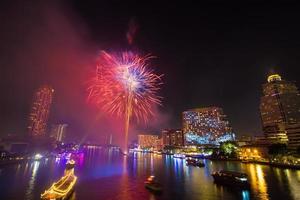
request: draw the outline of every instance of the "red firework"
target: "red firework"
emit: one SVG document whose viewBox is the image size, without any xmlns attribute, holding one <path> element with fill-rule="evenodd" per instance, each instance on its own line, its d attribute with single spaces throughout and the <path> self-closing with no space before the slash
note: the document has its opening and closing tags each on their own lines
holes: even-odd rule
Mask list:
<svg viewBox="0 0 300 200">
<path fill-rule="evenodd" d="M 130 52 L 123 52 L 119 54 L 112 54 L 102 51 L 100 54 L 98 64 L 96 70 L 96 74 L 92 79 L 88 88 L 89 93 L 88 100 L 96 104 L 100 108 L 106 112 L 120 116 L 124 116 L 128 123 L 132 116 L 139 121 L 141 120 L 145 122 L 149 119 L 149 117 L 154 115 L 153 108 L 154 104 L 161 104 L 161 97 L 157 94 L 161 84 L 162 84 L 161 79 L 162 75 L 155 74 L 153 70 L 148 69 L 148 60 L 154 57 L 148 55 L 141 57 L 137 54 Z"/>
</svg>

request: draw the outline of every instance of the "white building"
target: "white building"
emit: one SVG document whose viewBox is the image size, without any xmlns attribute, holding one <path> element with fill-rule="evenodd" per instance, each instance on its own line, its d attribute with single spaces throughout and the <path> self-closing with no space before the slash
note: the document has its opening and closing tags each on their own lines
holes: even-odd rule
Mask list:
<svg viewBox="0 0 300 200">
<path fill-rule="evenodd" d="M 68 125 L 66 124 L 55 124 L 57 125 L 53 125 L 51 130 L 50 137 L 54 138 L 57 142 L 63 142 L 66 135 L 66 130 Z"/>
</svg>

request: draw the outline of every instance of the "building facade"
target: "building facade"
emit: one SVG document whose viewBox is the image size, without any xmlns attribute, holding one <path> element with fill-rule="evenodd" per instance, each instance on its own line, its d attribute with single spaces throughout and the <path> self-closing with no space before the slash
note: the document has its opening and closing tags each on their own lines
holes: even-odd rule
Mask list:
<svg viewBox="0 0 300 200">
<path fill-rule="evenodd" d="M 296 149 L 300 147 L 300 123 L 295 123 L 297 124 L 287 124 L 285 128 L 286 128 L 286 132 L 288 137 L 288 148 L 294 150 L 298 150 Z"/>
<path fill-rule="evenodd" d="M 236 137 L 236 141 L 238 145 L 239 146 L 243 146 L 251 144 L 253 141 L 252 136 L 245 135 L 241 135 Z"/>
<path fill-rule="evenodd" d="M 268 146 L 271 144 L 270 140 L 264 135 L 256 135 L 258 136 L 254 136 L 253 139 L 253 144 L 263 145 Z"/>
<path fill-rule="evenodd" d="M 182 118 L 183 132 L 185 139 L 186 145 L 193 144 L 218 144 L 222 142 L 230 140 L 234 140 L 234 135 L 231 127 L 228 120 L 226 119 L 226 115 L 224 115 L 222 108 L 216 107 L 207 107 L 205 108 L 199 108 L 186 111 L 182 112 Z"/>
<path fill-rule="evenodd" d="M 45 136 L 46 133 L 47 123 L 52 102 L 54 90 L 49 86 L 46 85 L 41 87 L 36 91 L 30 113 L 29 118 L 28 133 L 30 137 L 41 137 Z"/>
<path fill-rule="evenodd" d="M 295 138 L 300 133 L 296 133 L 300 130 L 300 95 L 298 89 L 294 83 L 288 81 L 282 80 L 281 76 L 277 74 L 272 74 L 267 78 L 267 83 L 263 84 L 263 96 L 261 97 L 260 108 L 261 119 L 262 123 L 263 131 L 267 139 L 272 143 L 280 143 L 289 144 L 290 140 L 292 146 L 297 146 Z M 300 142 L 297 144 L 300 145 Z"/>
<path fill-rule="evenodd" d="M 158 148 L 157 146 L 160 142 L 158 135 L 143 134 L 139 134 L 141 135 L 138 135 L 138 145 L 140 149 L 144 149 L 155 150 Z"/>
<path fill-rule="evenodd" d="M 51 131 L 50 133 L 50 137 L 54 138 L 56 142 L 63 142 L 66 136 L 67 126 L 69 125 L 65 124 L 54 124 L 56 125 L 52 125 Z"/>
<path fill-rule="evenodd" d="M 162 142 L 164 147 L 167 146 L 176 146 L 178 147 L 183 146 L 185 145 L 183 131 L 180 129 L 165 129 L 163 130 L 162 131 Z"/>
</svg>

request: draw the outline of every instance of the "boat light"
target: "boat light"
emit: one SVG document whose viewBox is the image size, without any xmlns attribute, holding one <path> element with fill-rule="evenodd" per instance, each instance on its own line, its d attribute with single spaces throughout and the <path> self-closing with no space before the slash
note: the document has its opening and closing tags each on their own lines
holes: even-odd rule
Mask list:
<svg viewBox="0 0 300 200">
<path fill-rule="evenodd" d="M 38 153 L 33 157 L 38 160 L 42 158 L 43 156 L 40 154 Z"/>
<path fill-rule="evenodd" d="M 243 178 L 245 177 L 241 178 L 237 178 L 241 181 L 247 181 L 247 178 Z"/>
</svg>

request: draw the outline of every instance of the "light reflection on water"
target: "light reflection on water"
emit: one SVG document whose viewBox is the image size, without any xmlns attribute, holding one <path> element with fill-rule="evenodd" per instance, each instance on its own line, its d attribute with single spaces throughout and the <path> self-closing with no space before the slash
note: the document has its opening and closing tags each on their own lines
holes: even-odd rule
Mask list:
<svg viewBox="0 0 300 200">
<path fill-rule="evenodd" d="M 179 159 L 175 159 L 171 156 L 167 155 L 161 155 L 138 153 L 127 156 L 120 155 L 113 151 L 100 151 L 96 149 L 89 149 L 88 153 L 77 158 L 77 164 L 75 171 L 78 177 L 78 182 L 74 192 L 70 199 L 74 200 L 87 199 L 92 200 L 96 199 L 111 200 L 122 200 L 141 199 L 156 200 L 185 199 L 198 200 L 203 199 L 207 200 L 220 199 L 240 199 L 244 200 L 255 199 L 269 200 L 270 199 L 300 199 L 300 171 L 286 170 L 262 165 L 250 164 L 243 164 L 239 162 L 229 162 L 204 160 L 205 167 L 201 168 L 186 166 L 185 160 Z M 39 199 L 40 194 L 52 184 L 52 182 L 58 180 L 62 175 L 65 165 L 65 160 L 60 160 L 50 159 L 47 161 L 33 161 L 25 163 L 0 167 L 0 199 Z M 251 190 L 238 190 L 214 184 L 211 174 L 213 171 L 221 169 L 233 170 L 246 172 L 249 176 L 251 186 Z M 155 175 L 160 181 L 164 187 L 164 193 L 160 196 L 156 196 L 148 192 L 144 187 L 144 180 L 150 175 Z"/>
<path fill-rule="evenodd" d="M 27 199 L 25 200 L 30 200 L 34 199 L 34 195 L 33 193 L 35 185 L 36 179 L 36 174 L 40 164 L 40 161 L 34 161 L 31 166 L 33 165 L 32 170 L 32 174 L 29 180 L 28 189 L 27 187 L 25 198 Z"/>
<path fill-rule="evenodd" d="M 249 191 L 247 190 L 243 190 L 242 193 L 242 199 L 245 200 L 250 200 L 250 198 Z"/>
<path fill-rule="evenodd" d="M 263 171 L 262 170 L 261 165 L 250 165 L 251 184 L 251 185 L 254 189 L 259 192 L 259 198 L 263 200 L 268 200 L 269 198 L 268 196 L 266 183 L 264 177 Z"/>
<path fill-rule="evenodd" d="M 298 176 L 296 175 L 299 175 L 299 173 L 299 171 L 297 172 L 298 174 L 296 174 L 295 173 L 296 177 L 298 178 L 293 178 L 290 176 L 292 176 L 295 174 L 293 172 L 292 174 L 290 170 L 284 170 L 285 173 L 287 177 L 288 182 L 288 186 L 289 184 L 290 186 L 291 193 L 295 200 L 296 199 L 300 199 L 300 192 L 299 185 L 300 181 Z"/>
</svg>

